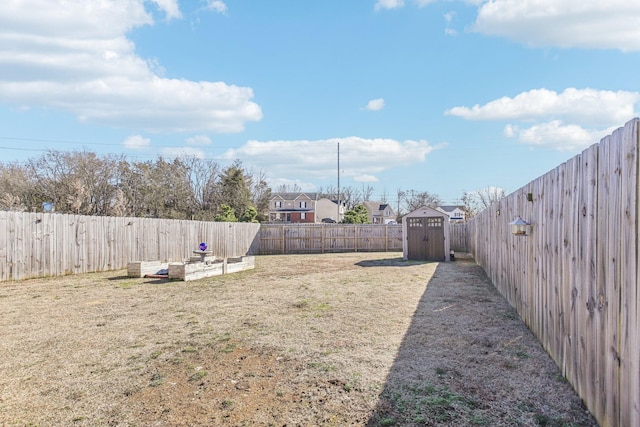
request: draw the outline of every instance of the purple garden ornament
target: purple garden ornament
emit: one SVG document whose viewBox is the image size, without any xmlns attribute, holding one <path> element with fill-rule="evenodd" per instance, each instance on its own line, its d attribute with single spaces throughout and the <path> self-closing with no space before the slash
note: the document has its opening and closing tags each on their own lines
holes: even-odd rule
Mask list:
<svg viewBox="0 0 640 427">
<path fill-rule="evenodd" d="M 200 243 L 199 248 L 201 251 L 205 251 L 207 248 L 208 247 L 206 243 L 205 242 L 201 242 L 203 243 Z"/>
</svg>

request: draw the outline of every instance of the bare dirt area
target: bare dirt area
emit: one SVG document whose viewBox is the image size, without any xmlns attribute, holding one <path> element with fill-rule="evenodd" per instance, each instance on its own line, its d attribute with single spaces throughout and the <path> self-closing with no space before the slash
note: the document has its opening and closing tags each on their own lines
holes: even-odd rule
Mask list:
<svg viewBox="0 0 640 427">
<path fill-rule="evenodd" d="M 505 426 L 597 426 L 533 335 L 469 257 L 450 263 L 405 262 L 396 252 L 274 256 L 257 256 L 255 270 L 188 283 L 126 278 L 124 271 L 5 283 L 0 283 L 0 426 Z"/>
</svg>

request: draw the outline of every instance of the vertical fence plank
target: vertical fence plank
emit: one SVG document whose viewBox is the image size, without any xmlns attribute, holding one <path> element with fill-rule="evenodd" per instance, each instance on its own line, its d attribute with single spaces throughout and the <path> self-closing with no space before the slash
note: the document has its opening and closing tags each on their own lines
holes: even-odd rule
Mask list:
<svg viewBox="0 0 640 427">
<path fill-rule="evenodd" d="M 565 259 L 563 265 L 563 290 L 565 294 L 564 307 L 564 315 L 566 320 L 565 357 L 561 366 L 563 374 L 577 391 L 580 381 L 577 369 L 580 324 L 577 319 L 576 300 L 578 292 L 576 284 L 580 282 L 579 270 L 577 264 L 579 253 L 579 247 L 577 243 L 579 233 L 578 220 L 580 213 L 578 194 L 581 175 L 581 155 L 567 162 L 565 186 L 565 204 L 567 208 L 564 213 L 564 235 L 563 242 Z"/>
<path fill-rule="evenodd" d="M 640 243 L 638 229 L 640 202 L 638 198 L 639 160 L 638 152 L 640 139 L 637 121 L 633 125 L 625 128 L 622 144 L 622 163 L 621 190 L 622 198 L 622 218 L 621 225 L 622 237 L 620 241 L 622 248 L 621 270 L 620 345 L 621 370 L 620 375 L 620 417 L 618 426 L 635 426 L 640 425 L 640 342 L 638 331 L 640 331 L 640 291 L 639 287 L 640 279 L 640 272 L 638 268 L 638 251 Z"/>
<path fill-rule="evenodd" d="M 24 228 L 25 216 L 17 216 L 13 218 L 10 232 L 13 237 L 12 239 L 14 243 L 12 264 L 14 277 L 18 280 L 25 278 L 24 264 L 25 264 L 24 258 L 25 254 L 24 247 L 24 234 L 25 226 Z"/>
<path fill-rule="evenodd" d="M 582 278 L 582 293 L 583 297 L 581 310 L 582 316 L 580 320 L 583 327 L 581 338 L 580 360 L 579 364 L 583 370 L 581 377 L 585 378 L 582 398 L 586 403 L 588 407 L 595 409 L 597 388 L 596 377 L 597 325 L 595 317 L 597 290 L 597 271 L 596 264 L 598 240 L 597 229 L 597 221 L 598 157 L 599 153 L 598 146 L 593 146 L 586 150 L 586 156 L 583 156 L 583 183 L 581 187 L 582 225 L 579 238 L 582 251 L 580 259 L 580 269 L 583 273 Z"/>
<path fill-rule="evenodd" d="M 620 225 L 621 221 L 622 202 L 621 185 L 622 164 L 621 155 L 623 129 L 619 129 L 612 134 L 607 168 L 610 178 L 608 203 L 609 207 L 609 212 L 607 228 L 608 250 L 606 264 L 606 280 L 604 290 L 606 308 L 602 311 L 606 313 L 601 320 L 604 333 L 605 350 L 601 372 L 604 379 L 604 395 L 603 410 L 610 424 L 615 424 L 619 421 L 620 360 L 619 335 L 620 314 L 621 250 L 620 244 L 622 232 Z"/>
<path fill-rule="evenodd" d="M 0 280 L 4 281 L 9 279 L 10 276 L 9 271 L 8 257 L 10 252 L 9 244 L 9 231 L 8 227 L 9 217 L 10 213 L 0 211 Z"/>
<path fill-rule="evenodd" d="M 609 350 L 606 330 L 609 313 L 609 306 L 612 302 L 609 297 L 609 287 L 613 278 L 613 271 L 610 265 L 611 260 L 610 252 L 614 250 L 609 239 L 611 227 L 613 212 L 617 207 L 604 201 L 614 202 L 614 192 L 612 186 L 613 175 L 609 169 L 610 159 L 613 155 L 612 150 L 615 142 L 611 136 L 606 136 L 599 146 L 598 171 L 598 220 L 597 238 L 598 244 L 596 262 L 597 274 L 594 316 L 595 326 L 595 346 L 594 351 L 595 355 L 594 390 L 594 412 L 598 420 L 604 420 L 608 415 L 606 411 L 607 391 L 606 362 L 607 354 Z"/>
</svg>

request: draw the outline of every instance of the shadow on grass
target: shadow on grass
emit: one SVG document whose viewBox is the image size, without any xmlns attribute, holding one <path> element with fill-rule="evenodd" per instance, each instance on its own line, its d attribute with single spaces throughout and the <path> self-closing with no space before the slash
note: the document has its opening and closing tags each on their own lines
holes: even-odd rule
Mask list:
<svg viewBox="0 0 640 427">
<path fill-rule="evenodd" d="M 147 278 L 131 277 L 124 275 L 121 276 L 107 277 L 107 281 L 129 281 L 141 279 L 145 279 L 143 283 L 146 284 L 162 284 L 169 283 L 175 281 L 168 278 Z"/>
<path fill-rule="evenodd" d="M 108 277 L 107 280 L 110 281 L 128 280 L 131 280 L 132 278 L 126 275 L 122 275 L 120 276 Z"/>
<path fill-rule="evenodd" d="M 496 426 L 539 425 L 563 427 L 576 426 L 598 426 L 586 412 L 579 398 L 568 384 L 558 381 L 559 371 L 515 311 L 497 291 L 482 269 L 468 256 L 462 256 L 454 262 L 439 263 L 421 298 L 386 379 L 374 412 L 367 423 L 366 427 L 401 426 Z M 504 316 L 512 312 L 515 316 Z"/>
<path fill-rule="evenodd" d="M 399 258 L 378 259 L 372 260 L 363 260 L 354 264 L 363 267 L 405 267 L 429 263 L 433 261 L 421 261 L 405 260 L 401 257 Z"/>
</svg>

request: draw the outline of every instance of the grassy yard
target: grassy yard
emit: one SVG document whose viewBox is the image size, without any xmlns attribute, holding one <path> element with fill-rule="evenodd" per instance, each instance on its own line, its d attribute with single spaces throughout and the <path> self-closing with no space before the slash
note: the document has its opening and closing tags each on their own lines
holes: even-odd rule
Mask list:
<svg viewBox="0 0 640 427">
<path fill-rule="evenodd" d="M 473 262 L 464 259 L 448 264 L 404 262 L 396 252 L 274 256 L 257 257 L 255 270 L 188 283 L 126 278 L 125 271 L 0 283 L 0 426 L 182 426 L 207 425 L 308 426 L 502 425 L 581 426 L 596 425 L 533 336 Z"/>
</svg>

